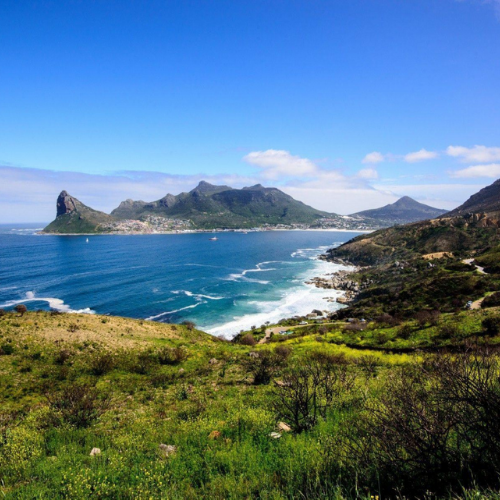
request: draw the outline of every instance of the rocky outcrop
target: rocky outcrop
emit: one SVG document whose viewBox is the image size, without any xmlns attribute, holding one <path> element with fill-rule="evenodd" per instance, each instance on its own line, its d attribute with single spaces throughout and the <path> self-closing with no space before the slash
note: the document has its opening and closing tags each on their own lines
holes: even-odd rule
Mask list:
<svg viewBox="0 0 500 500">
<path fill-rule="evenodd" d="M 69 214 L 77 210 L 77 200 L 72 197 L 64 190 L 58 195 L 57 201 L 57 217 L 65 214 Z"/>
<path fill-rule="evenodd" d="M 312 284 L 318 288 L 340 290 L 345 292 L 344 296 L 337 298 L 337 302 L 344 303 L 352 302 L 361 291 L 369 287 L 371 283 L 366 281 L 361 284 L 352 279 L 352 271 L 337 271 L 339 272 L 332 273 L 322 277 L 316 277 L 305 283 L 308 284 Z"/>
</svg>

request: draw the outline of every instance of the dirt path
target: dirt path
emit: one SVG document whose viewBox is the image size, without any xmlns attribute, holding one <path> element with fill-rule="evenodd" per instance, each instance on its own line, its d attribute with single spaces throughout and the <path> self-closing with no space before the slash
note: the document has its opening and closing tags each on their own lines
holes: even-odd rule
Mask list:
<svg viewBox="0 0 500 500">
<path fill-rule="evenodd" d="M 480 274 L 487 274 L 484 270 L 484 268 L 480 266 L 474 264 L 476 269 Z M 465 264 L 472 265 L 474 265 L 472 264 L 474 260 L 475 259 L 472 258 L 463 260 L 461 261 Z"/>
<path fill-rule="evenodd" d="M 473 264 L 474 259 L 472 258 L 468 258 L 470 259 L 465 259 L 461 261 L 465 264 L 472 265 L 474 265 L 476 270 L 481 274 L 487 274 L 484 270 L 484 268 L 480 266 Z M 486 297 L 483 297 L 475 301 L 473 301 L 470 307 L 471 310 L 476 310 L 481 308 L 481 305 L 485 298 Z"/>
</svg>

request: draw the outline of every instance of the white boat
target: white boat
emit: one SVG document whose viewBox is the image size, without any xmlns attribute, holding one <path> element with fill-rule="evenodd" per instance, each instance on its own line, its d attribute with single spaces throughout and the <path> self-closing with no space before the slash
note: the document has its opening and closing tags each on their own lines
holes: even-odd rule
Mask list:
<svg viewBox="0 0 500 500">
<path fill-rule="evenodd" d="M 88 237 L 86 240 L 86 243 L 90 242 L 89 241 Z"/>
<path fill-rule="evenodd" d="M 209 240 L 214 241 L 219 239 L 216 237 L 211 237 L 213 238 L 209 238 Z"/>
</svg>

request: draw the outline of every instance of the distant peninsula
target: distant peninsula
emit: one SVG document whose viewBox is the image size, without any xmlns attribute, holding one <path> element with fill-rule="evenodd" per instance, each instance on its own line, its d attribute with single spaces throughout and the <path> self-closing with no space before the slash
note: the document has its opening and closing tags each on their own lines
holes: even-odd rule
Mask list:
<svg viewBox="0 0 500 500">
<path fill-rule="evenodd" d="M 57 199 L 57 212 L 55 220 L 43 229 L 42 233 L 53 234 L 144 234 L 205 231 L 210 230 L 299 229 L 373 230 L 398 224 L 418 221 L 442 215 L 445 211 L 424 205 L 406 196 L 390 206 L 350 215 L 339 215 L 318 210 L 299 201 L 274 187 L 265 187 L 260 184 L 240 189 L 214 185 L 202 180 L 193 190 L 176 195 L 168 194 L 159 200 L 152 202 L 125 200 L 109 214 L 92 209 L 65 191 L 61 192 Z"/>
</svg>

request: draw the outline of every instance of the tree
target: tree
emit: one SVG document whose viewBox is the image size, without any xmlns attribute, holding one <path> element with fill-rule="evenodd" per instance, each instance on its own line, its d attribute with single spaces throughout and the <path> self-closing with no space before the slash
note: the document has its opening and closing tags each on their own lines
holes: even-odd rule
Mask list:
<svg viewBox="0 0 500 500">
<path fill-rule="evenodd" d="M 196 326 L 194 322 L 190 321 L 183 321 L 183 323 L 182 324 L 190 331 L 194 330 L 195 326 Z"/>
<path fill-rule="evenodd" d="M 14 310 L 21 316 L 23 316 L 27 311 L 27 307 L 23 304 L 19 304 L 15 306 Z"/>
</svg>

